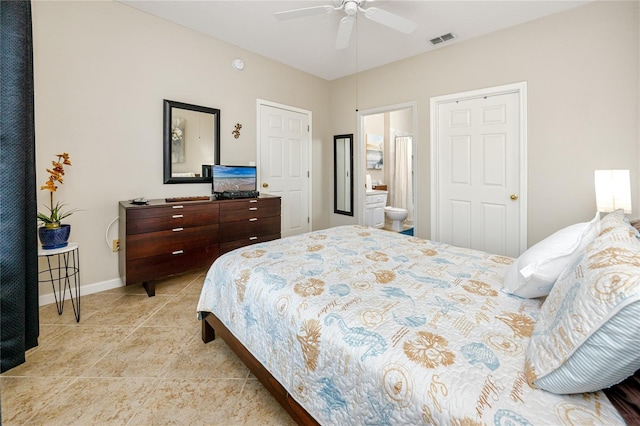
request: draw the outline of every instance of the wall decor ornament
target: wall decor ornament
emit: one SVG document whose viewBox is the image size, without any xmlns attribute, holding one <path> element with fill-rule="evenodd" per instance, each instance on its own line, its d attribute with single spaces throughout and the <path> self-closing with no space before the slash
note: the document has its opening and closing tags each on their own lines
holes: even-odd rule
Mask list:
<svg viewBox="0 0 640 426">
<path fill-rule="evenodd" d="M 238 139 L 240 135 L 240 131 L 242 128 L 242 124 L 236 122 L 235 129 L 232 133 L 235 139 Z"/>
<path fill-rule="evenodd" d="M 50 191 L 50 206 L 47 206 L 49 213 L 37 212 L 37 219 L 43 226 L 39 228 L 39 235 L 42 246 L 45 249 L 66 247 L 70 232 L 70 225 L 62 225 L 61 221 L 65 218 L 73 214 L 78 209 L 63 210 L 65 204 L 60 201 L 54 204 L 53 194 L 57 189 L 56 183 L 64 184 L 63 178 L 65 174 L 64 165 L 71 166 L 71 162 L 68 153 L 56 154 L 57 160 L 52 161 L 52 168 L 45 169 L 49 173 L 49 177 L 45 183 L 40 189 Z"/>
</svg>

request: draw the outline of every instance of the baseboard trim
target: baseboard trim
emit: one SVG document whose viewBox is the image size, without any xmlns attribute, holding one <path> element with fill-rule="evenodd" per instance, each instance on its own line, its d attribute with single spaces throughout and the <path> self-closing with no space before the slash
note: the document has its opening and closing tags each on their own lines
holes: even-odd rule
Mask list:
<svg viewBox="0 0 640 426">
<path fill-rule="evenodd" d="M 124 286 L 120 278 L 110 280 L 81 286 L 80 292 L 81 296 L 87 295 Z M 55 297 L 53 292 L 47 294 L 43 294 L 39 296 L 39 306 L 50 304 L 55 302 Z M 67 300 L 69 297 L 68 290 L 67 292 Z"/>
</svg>

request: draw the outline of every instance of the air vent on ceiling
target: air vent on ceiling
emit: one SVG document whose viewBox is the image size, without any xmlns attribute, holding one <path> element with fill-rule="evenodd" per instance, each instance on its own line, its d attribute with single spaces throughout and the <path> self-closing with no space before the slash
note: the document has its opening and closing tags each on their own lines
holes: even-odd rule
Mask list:
<svg viewBox="0 0 640 426">
<path fill-rule="evenodd" d="M 451 33 L 447 33 L 438 37 L 433 38 L 429 41 L 434 45 L 435 45 L 455 39 L 456 37 L 455 35 Z"/>
</svg>

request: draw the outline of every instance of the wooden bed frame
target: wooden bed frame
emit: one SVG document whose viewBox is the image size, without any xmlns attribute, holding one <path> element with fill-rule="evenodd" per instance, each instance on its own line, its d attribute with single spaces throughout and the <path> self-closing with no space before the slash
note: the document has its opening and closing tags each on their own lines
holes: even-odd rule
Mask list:
<svg viewBox="0 0 640 426">
<path fill-rule="evenodd" d="M 320 425 L 306 410 L 293 399 L 288 392 L 268 371 L 235 337 L 217 317 L 211 313 L 203 313 L 202 324 L 202 339 L 204 343 L 208 343 L 216 338 L 216 334 L 221 337 L 279 403 L 299 425 Z"/>
</svg>

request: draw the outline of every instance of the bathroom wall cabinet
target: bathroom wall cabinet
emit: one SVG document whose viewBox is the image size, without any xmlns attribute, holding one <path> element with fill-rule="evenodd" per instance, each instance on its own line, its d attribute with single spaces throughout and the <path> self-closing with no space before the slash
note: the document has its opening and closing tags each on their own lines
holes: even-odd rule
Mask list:
<svg viewBox="0 0 640 426">
<path fill-rule="evenodd" d="M 385 213 L 384 209 L 387 201 L 387 191 L 369 191 L 366 196 L 365 219 L 365 225 L 377 228 L 384 228 L 385 222 Z"/>
</svg>

